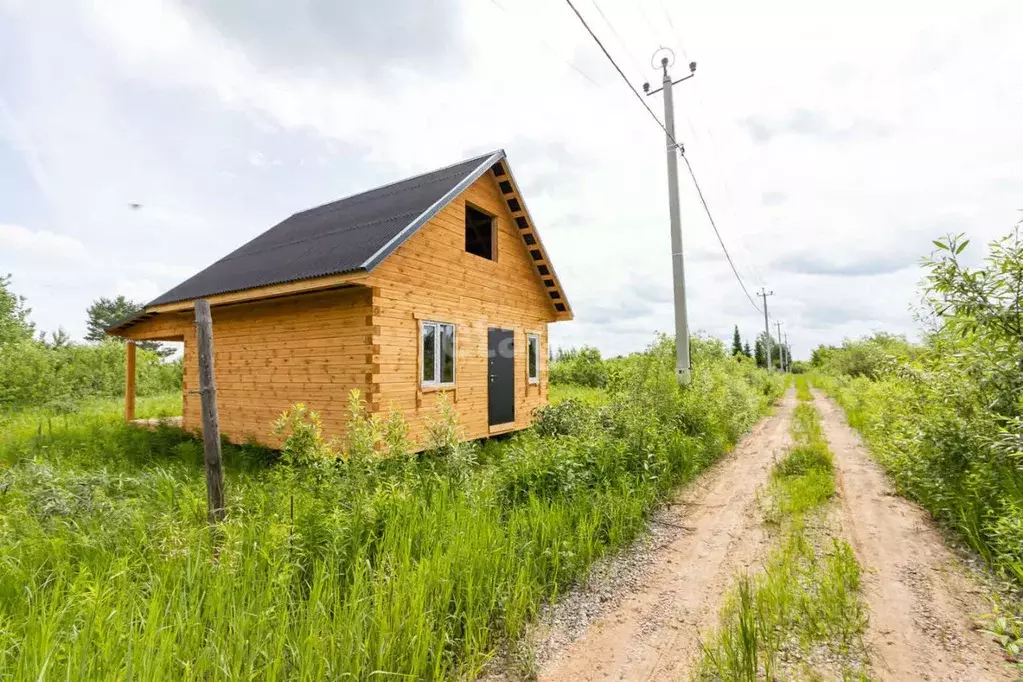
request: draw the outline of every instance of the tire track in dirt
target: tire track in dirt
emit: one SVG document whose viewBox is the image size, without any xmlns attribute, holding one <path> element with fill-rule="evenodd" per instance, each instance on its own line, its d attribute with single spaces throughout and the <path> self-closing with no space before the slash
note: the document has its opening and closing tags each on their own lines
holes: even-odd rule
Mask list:
<svg viewBox="0 0 1023 682">
<path fill-rule="evenodd" d="M 929 682 L 969 682 L 1013 680 L 1017 677 L 1008 669 L 997 646 L 973 628 L 972 616 L 985 613 L 989 608 L 980 591 L 948 549 L 925 509 L 895 494 L 882 471 L 867 452 L 856 433 L 846 423 L 843 411 L 831 400 L 815 390 L 815 401 L 821 414 L 824 432 L 835 458 L 837 486 L 841 497 L 843 528 L 862 567 L 864 595 L 870 611 L 868 641 L 874 670 L 885 680 L 925 680 Z"/>
<path fill-rule="evenodd" d="M 761 527 L 757 505 L 757 491 L 767 481 L 771 466 L 789 444 L 789 424 L 795 401 L 791 390 L 785 397 L 775 415 L 761 421 L 732 451 L 680 495 L 679 505 L 684 509 L 677 520 L 686 526 L 675 538 L 654 552 L 638 589 L 622 597 L 611 609 L 593 621 L 585 632 L 545 664 L 539 675 L 539 680 L 615 680 L 686 679 L 700 652 L 700 635 L 717 625 L 719 608 L 738 568 L 749 567 L 764 556 L 769 541 Z"/>
</svg>

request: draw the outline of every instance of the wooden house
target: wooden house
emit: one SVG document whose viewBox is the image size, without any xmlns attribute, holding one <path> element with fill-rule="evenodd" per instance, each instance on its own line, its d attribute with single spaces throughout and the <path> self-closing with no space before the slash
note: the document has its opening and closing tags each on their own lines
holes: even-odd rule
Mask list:
<svg viewBox="0 0 1023 682">
<path fill-rule="evenodd" d="M 206 299 L 212 305 L 215 373 L 221 432 L 236 443 L 250 439 L 274 445 L 269 426 L 282 411 L 301 401 L 321 414 L 327 436 L 343 436 L 350 390 L 358 388 L 372 413 L 385 413 L 394 407 L 403 413 L 415 438 L 423 436 L 425 420 L 435 416 L 438 393 L 448 395 L 467 439 L 526 428 L 531 423 L 532 411 L 547 402 L 548 322 L 572 319 L 572 311 L 502 150 L 294 214 L 148 304 L 142 313 L 107 330 L 129 341 L 126 419 L 134 419 L 134 341 L 151 340 L 184 342 L 183 428 L 201 430 L 194 309 L 195 300 Z"/>
</svg>

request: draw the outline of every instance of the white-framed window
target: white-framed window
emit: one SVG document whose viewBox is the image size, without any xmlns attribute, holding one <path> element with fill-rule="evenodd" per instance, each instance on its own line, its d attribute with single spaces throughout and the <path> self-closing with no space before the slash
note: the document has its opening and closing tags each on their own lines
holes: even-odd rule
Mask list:
<svg viewBox="0 0 1023 682">
<path fill-rule="evenodd" d="M 447 323 L 423 321 L 421 327 L 421 381 L 423 386 L 450 386 L 455 384 L 455 325 Z"/>
<path fill-rule="evenodd" d="M 539 383 L 540 342 L 540 338 L 539 334 L 531 333 L 527 335 L 527 375 L 529 383 Z"/>
</svg>

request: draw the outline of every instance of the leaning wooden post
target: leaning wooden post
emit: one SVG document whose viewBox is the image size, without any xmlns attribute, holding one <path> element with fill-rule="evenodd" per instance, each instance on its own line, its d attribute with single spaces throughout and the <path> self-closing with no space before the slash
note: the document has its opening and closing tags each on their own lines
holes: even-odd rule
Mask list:
<svg viewBox="0 0 1023 682">
<path fill-rule="evenodd" d="M 194 302 L 198 349 L 199 389 L 201 400 L 203 433 L 208 504 L 209 523 L 214 524 L 220 522 L 225 518 L 223 473 L 221 445 L 214 373 L 212 319 L 209 301 L 201 299 Z"/>
<path fill-rule="evenodd" d="M 136 387 L 136 345 L 134 341 L 128 341 L 126 345 L 126 372 L 125 395 L 125 420 L 129 422 L 135 419 Z"/>
</svg>

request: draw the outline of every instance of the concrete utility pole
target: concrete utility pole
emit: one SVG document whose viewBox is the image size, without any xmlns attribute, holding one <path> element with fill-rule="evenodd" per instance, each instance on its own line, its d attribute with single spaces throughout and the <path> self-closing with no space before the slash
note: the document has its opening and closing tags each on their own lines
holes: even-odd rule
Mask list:
<svg viewBox="0 0 1023 682">
<path fill-rule="evenodd" d="M 776 321 L 776 327 L 778 331 L 779 355 L 780 368 L 782 372 L 786 372 L 786 359 L 784 341 L 783 343 L 781 328 L 782 325 L 780 321 Z"/>
<path fill-rule="evenodd" d="M 675 136 L 675 128 L 672 86 L 693 76 L 695 72 L 696 62 L 690 62 L 690 75 L 673 82 L 668 72 L 669 59 L 665 56 L 661 61 L 663 75 L 661 89 L 649 91 L 649 83 L 644 83 L 644 90 L 649 96 L 663 89 L 665 124 L 671 242 L 674 297 L 674 312 L 676 351 L 676 374 L 680 384 L 687 385 L 691 380 L 691 367 L 685 284 L 685 280 L 680 213 L 677 154 L 680 147 Z"/>
<path fill-rule="evenodd" d="M 786 357 L 786 371 L 791 371 L 792 362 L 791 357 L 791 348 L 788 346 L 787 335 L 785 332 L 784 341 L 785 346 L 788 350 Z"/>
<path fill-rule="evenodd" d="M 773 371 L 771 345 L 772 339 L 770 332 L 767 300 L 767 296 L 774 295 L 774 291 L 768 292 L 762 288 L 758 295 L 762 296 L 763 304 L 763 309 L 765 326 L 766 344 L 767 367 L 769 372 Z"/>
</svg>

